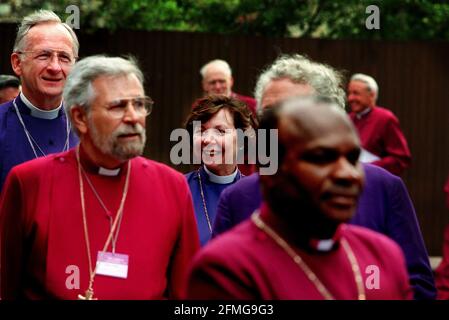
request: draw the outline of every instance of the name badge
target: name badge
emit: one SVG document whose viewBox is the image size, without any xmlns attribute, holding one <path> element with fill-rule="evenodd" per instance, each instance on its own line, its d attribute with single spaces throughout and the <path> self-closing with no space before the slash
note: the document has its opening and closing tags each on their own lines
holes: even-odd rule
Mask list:
<svg viewBox="0 0 449 320">
<path fill-rule="evenodd" d="M 97 257 L 96 274 L 101 275 L 115 277 L 125 279 L 127 278 L 128 271 L 128 267 L 129 255 L 116 253 L 106 252 L 99 251 Z"/>
</svg>

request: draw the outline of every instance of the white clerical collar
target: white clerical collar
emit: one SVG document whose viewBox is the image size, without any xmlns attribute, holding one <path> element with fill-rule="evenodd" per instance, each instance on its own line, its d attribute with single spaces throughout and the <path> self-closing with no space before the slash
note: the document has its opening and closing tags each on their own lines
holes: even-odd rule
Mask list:
<svg viewBox="0 0 449 320">
<path fill-rule="evenodd" d="M 116 176 L 120 173 L 120 169 L 122 168 L 113 169 L 109 169 L 101 167 L 99 167 L 98 174 L 106 176 Z"/>
<path fill-rule="evenodd" d="M 37 118 L 50 120 L 54 119 L 58 117 L 59 110 L 60 110 L 62 106 L 62 101 L 60 105 L 60 106 L 55 109 L 49 110 L 44 110 L 40 109 L 35 106 L 27 99 L 23 93 L 21 91 L 20 96 L 21 100 L 23 101 L 25 105 L 29 108 L 31 112 L 31 116 Z"/>
<path fill-rule="evenodd" d="M 317 243 L 316 250 L 323 252 L 327 252 L 331 250 L 333 247 L 335 243 L 336 242 L 332 239 L 326 239 L 324 240 L 319 240 Z"/>
<path fill-rule="evenodd" d="M 237 174 L 237 167 L 236 169 L 232 174 L 224 176 L 220 176 L 216 175 L 209 170 L 208 170 L 206 166 L 204 166 L 204 168 L 208 176 L 210 181 L 214 183 L 221 184 L 228 184 L 233 182 Z"/>
<path fill-rule="evenodd" d="M 368 114 L 372 109 L 373 108 L 369 107 L 364 110 L 356 114 L 356 116 L 359 120 L 360 119 L 364 116 Z"/>
</svg>

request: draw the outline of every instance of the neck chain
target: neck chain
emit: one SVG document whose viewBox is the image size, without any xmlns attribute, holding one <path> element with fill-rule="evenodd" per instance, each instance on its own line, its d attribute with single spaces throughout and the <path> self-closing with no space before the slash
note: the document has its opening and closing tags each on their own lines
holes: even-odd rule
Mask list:
<svg viewBox="0 0 449 320">
<path fill-rule="evenodd" d="M 81 170 L 92 191 L 102 207 L 105 211 L 110 223 L 110 230 L 112 230 L 113 222 L 113 217 L 111 212 L 106 206 L 102 200 L 98 193 L 94 187 L 93 184 L 82 166 L 81 165 Z M 117 239 L 119 234 L 123 215 L 120 215 L 120 216 L 117 229 L 115 233 L 112 238 L 112 253 L 115 253 Z"/>
<path fill-rule="evenodd" d="M 37 152 L 34 146 L 35 144 L 38 149 L 38 151 L 43 155 L 41 156 L 45 156 L 47 155 L 42 149 L 33 137 L 26 127 L 22 117 L 17 106 L 16 101 L 17 98 L 13 100 L 13 104 L 18 118 L 22 126 L 26 136 L 35 156 L 35 158 L 38 158 Z M 66 133 L 67 137 L 65 143 L 61 152 L 68 151 L 69 147 L 70 127 L 69 121 L 68 120 L 66 115 Z"/>
<path fill-rule="evenodd" d="M 264 222 L 261 218 L 259 214 L 255 213 L 251 217 L 254 224 L 274 240 L 276 244 L 280 246 L 294 261 L 303 271 L 311 282 L 314 284 L 316 288 L 325 299 L 326 300 L 336 300 L 333 296 L 317 276 L 311 269 L 286 241 Z M 348 259 L 350 262 L 358 292 L 357 296 L 358 300 L 366 300 L 365 289 L 364 290 L 363 280 L 360 272 L 360 268 L 353 252 L 348 242 L 342 237 L 341 243 Z"/>
<path fill-rule="evenodd" d="M 96 273 L 96 265 L 93 269 L 92 263 L 92 259 L 91 255 L 86 213 L 84 192 L 84 188 L 82 176 L 82 168 L 79 155 L 79 145 L 76 151 L 76 157 L 78 165 L 78 175 L 80 186 L 80 193 L 82 214 L 86 247 L 89 266 L 89 284 L 84 296 L 80 294 L 77 299 L 84 300 L 95 300 L 94 296 L 93 288 L 94 280 Z M 123 210 L 128 190 L 129 184 L 129 180 L 131 169 L 131 161 L 128 161 L 128 165 L 122 197 L 119 208 L 118 208 L 115 219 L 113 223 L 110 231 L 105 243 L 102 252 L 106 251 L 110 244 L 119 221 L 121 221 L 121 217 L 123 214 Z"/>
<path fill-rule="evenodd" d="M 201 176 L 200 172 L 201 166 L 197 171 L 197 175 L 199 183 L 200 191 L 200 195 L 201 195 L 204 212 L 208 225 L 210 233 L 211 235 L 212 233 L 212 227 L 207 207 L 204 193 Z M 243 176 L 239 170 L 238 175 L 239 173 L 239 179 Z"/>
</svg>

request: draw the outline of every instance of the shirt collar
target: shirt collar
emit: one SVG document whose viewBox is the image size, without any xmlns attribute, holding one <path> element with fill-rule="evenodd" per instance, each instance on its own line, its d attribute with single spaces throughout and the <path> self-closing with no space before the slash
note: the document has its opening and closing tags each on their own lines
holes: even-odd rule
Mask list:
<svg viewBox="0 0 449 320">
<path fill-rule="evenodd" d="M 209 170 L 208 170 L 206 166 L 203 166 L 207 175 L 208 175 L 210 181 L 214 183 L 221 184 L 228 184 L 233 182 L 236 176 L 238 171 L 236 167 L 236 169 L 232 174 L 224 176 L 220 176 L 216 175 Z"/>
<path fill-rule="evenodd" d="M 316 238 L 302 239 L 297 236 L 295 232 L 292 233 L 291 230 L 285 230 L 285 225 L 281 218 L 271 211 L 271 210 L 265 201 L 261 206 L 260 211 L 260 215 L 263 220 L 282 237 L 283 237 L 285 241 L 290 242 L 301 248 L 306 251 L 313 253 L 325 253 L 330 252 L 338 248 L 345 226 L 343 223 L 338 226 L 332 238 L 328 239 L 318 239 Z"/>
<path fill-rule="evenodd" d="M 22 91 L 20 94 L 21 101 L 22 100 L 26 107 L 28 107 L 32 116 L 36 118 L 51 120 L 57 118 L 59 113 L 59 111 L 62 107 L 62 101 L 58 108 L 56 108 L 51 110 L 44 110 L 40 109 L 32 104 L 26 97 L 23 93 Z"/>
<path fill-rule="evenodd" d="M 104 176 L 114 177 L 119 175 L 124 164 L 120 165 L 119 167 L 114 169 L 110 169 L 99 166 L 89 159 L 84 150 L 81 146 L 78 146 L 79 149 L 80 159 L 82 166 L 86 171 Z"/>
<path fill-rule="evenodd" d="M 319 252 L 328 252 L 334 249 L 335 247 L 339 242 L 341 238 L 341 229 L 343 225 L 344 224 L 340 224 L 335 233 L 333 237 L 329 239 L 311 239 L 309 240 L 309 244 L 310 248 Z"/>
<path fill-rule="evenodd" d="M 358 113 L 356 113 L 356 115 L 357 119 L 361 119 L 362 118 L 366 115 L 370 113 L 372 109 L 373 108 L 369 107 L 364 110 Z"/>
<path fill-rule="evenodd" d="M 99 175 L 110 176 L 117 176 L 120 172 L 121 168 L 113 169 L 109 169 L 101 167 L 98 167 L 98 173 Z"/>
</svg>

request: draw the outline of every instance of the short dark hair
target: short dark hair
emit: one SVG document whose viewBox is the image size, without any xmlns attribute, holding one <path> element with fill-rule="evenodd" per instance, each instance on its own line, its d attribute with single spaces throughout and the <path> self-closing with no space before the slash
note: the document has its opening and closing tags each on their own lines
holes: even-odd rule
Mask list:
<svg viewBox="0 0 449 320">
<path fill-rule="evenodd" d="M 231 114 L 233 118 L 235 128 L 245 130 L 251 128 L 256 128 L 257 123 L 252 113 L 245 104 L 240 100 L 222 95 L 211 95 L 199 99 L 194 102 L 191 113 L 188 115 L 184 126 L 188 131 L 191 137 L 193 137 L 193 121 L 199 121 L 204 124 L 208 121 L 222 109 L 227 109 Z"/>
<path fill-rule="evenodd" d="M 20 80 L 16 77 L 11 75 L 0 75 L 0 89 L 6 88 L 10 87 L 19 88 L 20 84 Z"/>
</svg>

